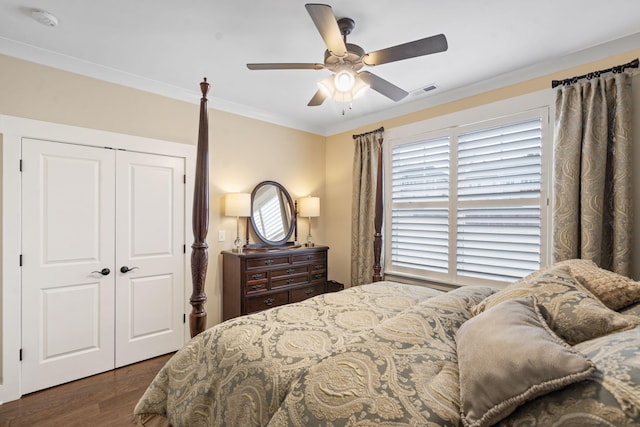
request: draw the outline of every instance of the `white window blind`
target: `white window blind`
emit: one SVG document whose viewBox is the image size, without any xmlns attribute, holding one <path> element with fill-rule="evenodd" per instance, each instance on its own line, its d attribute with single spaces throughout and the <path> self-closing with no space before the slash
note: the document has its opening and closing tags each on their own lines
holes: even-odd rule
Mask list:
<svg viewBox="0 0 640 427">
<path fill-rule="evenodd" d="M 392 210 L 391 254 L 392 262 L 396 265 L 413 269 L 426 269 L 446 274 L 448 267 L 449 231 L 449 212 L 448 208 L 450 172 L 449 137 L 420 141 L 394 147 L 392 153 L 392 202 L 397 208 Z"/>
<path fill-rule="evenodd" d="M 539 119 L 458 135 L 458 200 L 504 199 L 520 199 L 524 197 L 539 197 L 541 181 L 541 124 Z"/>
<path fill-rule="evenodd" d="M 457 245 L 456 268 L 458 275 L 505 281 L 517 279 L 539 268 L 540 262 L 541 217 L 540 213 L 541 177 L 541 119 L 534 119 L 458 135 L 458 169 L 457 192 L 458 198 L 457 221 Z"/>
<path fill-rule="evenodd" d="M 437 274 L 455 283 L 468 283 L 472 278 L 508 282 L 522 277 L 540 267 L 541 254 L 542 190 L 542 119 L 504 120 L 498 125 L 484 127 L 475 125 L 471 132 L 461 128 L 449 129 L 449 136 L 394 144 L 391 149 L 391 212 L 390 261 L 394 270 L 421 271 Z"/>
<path fill-rule="evenodd" d="M 458 275 L 504 281 L 511 281 L 523 277 L 529 273 L 538 269 L 540 265 L 540 206 L 522 206 L 520 207 L 473 208 L 464 208 L 458 209 L 457 223 L 458 227 L 457 238 L 456 268 Z"/>
<path fill-rule="evenodd" d="M 448 209 L 401 209 L 392 211 L 392 261 L 395 265 L 409 268 L 426 269 L 446 274 L 448 267 L 449 236 Z"/>
<path fill-rule="evenodd" d="M 434 139 L 393 147 L 392 186 L 392 198 L 394 202 L 406 202 L 447 201 L 449 192 L 449 138 Z"/>
</svg>

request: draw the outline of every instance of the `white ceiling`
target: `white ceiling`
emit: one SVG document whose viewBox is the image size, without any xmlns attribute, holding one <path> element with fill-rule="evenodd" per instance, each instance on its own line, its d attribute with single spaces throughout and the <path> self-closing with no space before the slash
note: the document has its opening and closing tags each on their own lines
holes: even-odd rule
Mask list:
<svg viewBox="0 0 640 427">
<path fill-rule="evenodd" d="M 447 52 L 365 68 L 412 93 L 398 104 L 371 90 L 353 102 L 353 108 L 342 116 L 342 105 L 330 100 L 318 107 L 306 107 L 316 90 L 316 82 L 330 74 L 328 70 L 296 70 L 250 71 L 245 67 L 247 62 L 289 62 L 322 63 L 325 46 L 304 6 L 305 2 L 292 0 L 0 0 L 0 53 L 196 103 L 200 100 L 199 83 L 205 75 L 212 85 L 209 106 L 324 135 L 328 135 L 425 108 L 447 100 L 526 79 L 640 47 L 640 0 L 545 0 L 529 1 L 497 0 L 454 0 L 437 2 L 428 0 L 334 0 L 330 3 L 336 16 L 353 18 L 357 25 L 347 41 L 359 45 L 367 52 L 442 33 L 447 36 L 449 47 Z M 56 27 L 45 27 L 29 16 L 32 8 L 41 8 L 54 14 L 60 22 Z M 436 90 L 418 95 L 419 89 L 432 84 L 438 86 Z"/>
</svg>

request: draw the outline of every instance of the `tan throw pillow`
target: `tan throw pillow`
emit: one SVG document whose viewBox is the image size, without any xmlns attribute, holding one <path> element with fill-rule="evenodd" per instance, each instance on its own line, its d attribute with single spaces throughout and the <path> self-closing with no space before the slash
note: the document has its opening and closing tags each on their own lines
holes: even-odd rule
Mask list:
<svg viewBox="0 0 640 427">
<path fill-rule="evenodd" d="M 534 276 L 526 280 L 522 279 L 510 285 L 485 299 L 472 309 L 473 314 L 478 314 L 487 309 L 500 303 L 511 299 L 535 296 L 550 327 L 557 334 L 571 345 L 575 344 L 633 326 L 633 322 L 622 315 L 608 308 L 581 286 L 569 271 L 570 267 L 566 263 L 548 269 L 542 274 Z"/>
<path fill-rule="evenodd" d="M 640 283 L 622 275 L 600 268 L 594 265 L 576 263 L 569 265 L 569 269 L 572 274 L 585 288 L 591 292 L 608 307 L 614 310 L 619 310 L 636 302 L 640 301 Z"/>
<path fill-rule="evenodd" d="M 460 382 L 462 423 L 467 427 L 480 427 L 492 425 L 511 414 L 517 407 L 527 401 L 588 378 L 595 369 L 593 363 L 558 337 L 548 326 L 537 307 L 534 297 L 514 299 L 503 302 L 464 323 L 457 332 L 456 339 Z"/>
<path fill-rule="evenodd" d="M 569 259 L 571 260 L 560 261 L 542 268 L 533 272 L 518 281 L 526 281 L 540 276 L 546 273 L 550 270 L 560 267 L 564 267 L 566 266 L 571 267 L 575 266 L 585 268 L 598 268 L 594 261 L 583 259 Z"/>
</svg>

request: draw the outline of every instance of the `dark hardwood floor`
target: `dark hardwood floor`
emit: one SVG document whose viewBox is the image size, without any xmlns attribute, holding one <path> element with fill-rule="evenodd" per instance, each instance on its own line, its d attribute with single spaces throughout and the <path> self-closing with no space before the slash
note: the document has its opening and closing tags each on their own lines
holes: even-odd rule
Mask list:
<svg viewBox="0 0 640 427">
<path fill-rule="evenodd" d="M 137 402 L 151 381 L 172 354 L 169 354 L 69 383 L 26 395 L 20 399 L 0 405 L 0 426 L 132 426 L 137 425 L 133 416 L 133 410 Z"/>
</svg>

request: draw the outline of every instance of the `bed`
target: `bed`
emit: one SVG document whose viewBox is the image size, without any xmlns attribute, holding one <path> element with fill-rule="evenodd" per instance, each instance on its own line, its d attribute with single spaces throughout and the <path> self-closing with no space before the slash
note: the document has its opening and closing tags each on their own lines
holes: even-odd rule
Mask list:
<svg viewBox="0 0 640 427">
<path fill-rule="evenodd" d="M 176 353 L 156 376 L 134 410 L 142 425 L 207 426 L 439 426 L 532 425 L 619 426 L 640 425 L 640 284 L 602 269 L 589 261 L 570 260 L 542 269 L 504 288 L 466 286 L 447 292 L 384 280 L 230 320 L 202 332 Z"/>
<path fill-rule="evenodd" d="M 467 286 L 446 292 L 418 286 L 381 280 L 381 274 L 374 274 L 373 283 L 325 294 L 300 302 L 232 319 L 206 330 L 205 294 L 204 287 L 207 266 L 208 190 L 208 126 L 206 96 L 209 86 L 205 79 L 202 85 L 193 214 L 194 239 L 191 261 L 193 285 L 190 320 L 191 340 L 164 365 L 133 410 L 139 423 L 146 426 L 332 426 L 385 427 L 416 426 L 640 426 L 640 283 L 597 267 L 592 261 L 568 260 L 543 268 L 503 288 Z M 375 271 L 380 271 L 381 186 L 377 186 Z"/>
</svg>

